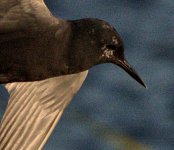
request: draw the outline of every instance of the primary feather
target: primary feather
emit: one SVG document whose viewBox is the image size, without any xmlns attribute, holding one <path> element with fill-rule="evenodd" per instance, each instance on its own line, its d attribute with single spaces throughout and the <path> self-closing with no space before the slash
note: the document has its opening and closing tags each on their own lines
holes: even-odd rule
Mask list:
<svg viewBox="0 0 174 150">
<path fill-rule="evenodd" d="M 81 86 L 87 75 L 87 71 L 77 74 L 63 76 L 47 79 L 47 80 L 32 82 L 11 83 L 6 85 L 5 86 L 10 94 L 10 98 L 9 101 L 8 106 L 5 113 L 0 125 L 0 150 L 6 150 L 10 149 L 15 150 L 36 150 L 41 149 L 44 144 L 50 135 L 55 126 L 60 118 L 65 108 L 69 103 Z"/>
</svg>

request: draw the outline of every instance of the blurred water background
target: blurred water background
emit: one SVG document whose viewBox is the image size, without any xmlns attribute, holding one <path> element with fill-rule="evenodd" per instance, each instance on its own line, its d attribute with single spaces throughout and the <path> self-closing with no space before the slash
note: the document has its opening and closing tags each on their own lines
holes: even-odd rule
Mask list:
<svg viewBox="0 0 174 150">
<path fill-rule="evenodd" d="M 111 64 L 100 65 L 92 68 L 83 86 L 80 91 L 75 97 L 63 115 L 59 123 L 43 150 L 174 150 L 174 58 L 174 0 L 95 0 L 46 0 L 46 3 L 54 15 L 69 19 L 76 19 L 92 17 L 102 19 L 107 21 L 117 28 L 123 39 L 125 46 L 125 54 L 130 63 L 135 67 L 138 72 L 145 81 L 149 89 L 147 90 L 140 86 L 123 71 L 117 67 Z M 0 117 L 2 117 L 7 102 L 8 96 L 7 92 L 1 86 L 0 95 Z"/>
</svg>

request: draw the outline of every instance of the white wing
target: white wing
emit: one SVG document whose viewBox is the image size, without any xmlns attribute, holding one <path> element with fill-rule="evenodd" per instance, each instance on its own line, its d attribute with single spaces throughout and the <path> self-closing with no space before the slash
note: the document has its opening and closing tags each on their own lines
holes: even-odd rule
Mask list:
<svg viewBox="0 0 174 150">
<path fill-rule="evenodd" d="M 0 150 L 37 150 L 42 148 L 61 116 L 65 108 L 70 101 L 73 97 L 76 92 L 78 91 L 86 77 L 87 71 L 77 74 L 62 76 L 41 81 L 24 83 L 11 83 L 4 86 L 8 89 L 10 95 L 10 99 L 5 113 L 0 126 Z"/>
</svg>

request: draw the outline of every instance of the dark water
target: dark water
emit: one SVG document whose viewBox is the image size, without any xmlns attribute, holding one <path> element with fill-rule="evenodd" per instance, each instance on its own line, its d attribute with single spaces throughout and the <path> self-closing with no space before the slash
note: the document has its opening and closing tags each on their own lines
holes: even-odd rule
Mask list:
<svg viewBox="0 0 174 150">
<path fill-rule="evenodd" d="M 125 44 L 125 54 L 130 63 L 133 65 L 145 81 L 149 89 L 147 90 L 141 87 L 123 71 L 114 65 L 108 64 L 96 66 L 90 70 L 88 77 L 80 91 L 67 109 L 57 127 L 45 147 L 44 150 L 122 150 L 139 150 L 143 149 L 162 150 L 174 150 L 174 58 L 174 1 L 172 0 L 93 0 L 46 0 L 47 4 L 54 14 L 61 17 L 69 19 L 76 19 L 88 17 L 100 18 L 109 22 L 116 27 L 119 33 L 121 34 Z M 6 102 L 3 89 L 1 92 L 0 111 L 1 117 L 5 107 Z"/>
</svg>

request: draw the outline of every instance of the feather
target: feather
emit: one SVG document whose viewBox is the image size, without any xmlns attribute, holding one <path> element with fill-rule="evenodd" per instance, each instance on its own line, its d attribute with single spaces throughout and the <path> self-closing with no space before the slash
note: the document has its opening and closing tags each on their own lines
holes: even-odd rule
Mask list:
<svg viewBox="0 0 174 150">
<path fill-rule="evenodd" d="M 5 86 L 10 94 L 10 97 L 8 105 L 0 126 L 0 149 L 3 150 L 9 149 L 18 150 L 34 150 L 41 149 L 47 140 L 60 118 L 64 110 L 71 100 L 76 92 L 78 91 L 86 77 L 88 71 L 86 71 L 81 73 L 70 75 L 63 76 L 52 78 L 46 80 L 33 82 L 28 82 L 10 83 L 5 85 Z"/>
</svg>

